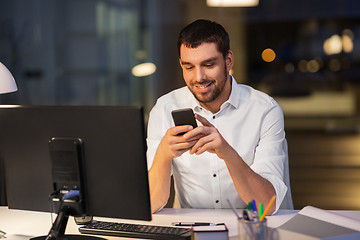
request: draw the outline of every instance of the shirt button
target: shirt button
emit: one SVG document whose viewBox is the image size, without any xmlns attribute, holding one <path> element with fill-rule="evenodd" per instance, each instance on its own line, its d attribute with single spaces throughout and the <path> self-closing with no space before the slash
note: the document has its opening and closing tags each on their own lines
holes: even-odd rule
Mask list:
<svg viewBox="0 0 360 240">
<path fill-rule="evenodd" d="M 217 203 L 219 203 L 219 200 L 214 201 Z"/>
<path fill-rule="evenodd" d="M 215 119 L 215 115 L 211 118 Z"/>
<path fill-rule="evenodd" d="M 214 174 L 213 173 L 213 177 L 216 177 L 218 175 Z"/>
</svg>

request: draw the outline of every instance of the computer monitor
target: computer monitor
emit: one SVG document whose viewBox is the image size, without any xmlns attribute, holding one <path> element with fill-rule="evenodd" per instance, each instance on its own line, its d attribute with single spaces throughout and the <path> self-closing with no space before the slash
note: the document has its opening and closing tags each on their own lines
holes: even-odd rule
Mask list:
<svg viewBox="0 0 360 240">
<path fill-rule="evenodd" d="M 84 167 L 82 171 L 85 179 L 83 189 L 86 189 L 84 215 L 143 220 L 151 220 L 151 214 L 146 156 L 145 132 L 143 111 L 141 107 L 125 106 L 0 106 L 0 157 L 4 159 L 5 167 L 7 199 L 9 208 L 16 209 L 51 212 L 49 196 L 54 190 L 54 181 L 49 141 L 53 138 L 68 139 L 77 139 L 82 142 L 83 159 Z"/>
</svg>

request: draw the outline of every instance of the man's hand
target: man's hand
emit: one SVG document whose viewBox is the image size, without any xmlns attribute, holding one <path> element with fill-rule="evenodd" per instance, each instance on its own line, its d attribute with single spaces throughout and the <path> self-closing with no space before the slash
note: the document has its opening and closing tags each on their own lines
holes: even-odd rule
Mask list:
<svg viewBox="0 0 360 240">
<path fill-rule="evenodd" d="M 165 158 L 170 159 L 172 159 L 180 156 L 185 152 L 191 149 L 196 143 L 201 136 L 197 136 L 196 134 L 192 135 L 192 137 L 186 138 L 182 135 L 178 135 L 178 134 L 191 131 L 193 130 L 193 127 L 189 125 L 186 125 L 182 126 L 176 126 L 169 129 L 168 129 L 160 143 L 159 148 Z"/>
<path fill-rule="evenodd" d="M 225 159 L 230 151 L 234 151 L 233 149 L 222 136 L 216 128 L 208 121 L 203 117 L 197 114 L 195 114 L 196 119 L 200 121 L 203 126 L 200 126 L 191 131 L 188 132 L 183 136 L 185 140 L 188 140 L 196 138 L 199 140 L 191 147 L 190 154 L 194 154 L 199 155 L 207 151 L 211 153 L 216 153 L 220 159 Z"/>
<path fill-rule="evenodd" d="M 156 152 L 152 166 L 149 171 L 149 177 L 150 193 L 152 213 L 156 212 L 159 209 L 167 202 L 170 194 L 171 170 L 172 159 L 181 156 L 185 152 L 192 148 L 196 143 L 201 136 L 195 136 L 191 138 L 184 138 L 184 135 L 178 135 L 178 134 L 191 131 L 193 130 L 193 127 L 189 125 L 185 125 L 183 126 L 176 126 L 168 129 L 160 143 Z"/>
<path fill-rule="evenodd" d="M 267 202 L 276 194 L 275 190 L 269 181 L 263 178 L 252 170 L 243 160 L 239 154 L 233 149 L 214 126 L 203 117 L 197 114 L 195 114 L 196 119 L 202 123 L 203 125 L 185 133 L 183 137 L 186 139 L 191 139 L 195 136 L 202 136 L 192 147 L 189 154 L 201 154 L 206 151 L 217 154 L 220 159 L 224 160 L 239 196 L 243 199 L 244 202 L 248 202 L 254 199 L 258 202 Z M 275 209 L 274 204 L 269 212 L 272 213 Z"/>
</svg>

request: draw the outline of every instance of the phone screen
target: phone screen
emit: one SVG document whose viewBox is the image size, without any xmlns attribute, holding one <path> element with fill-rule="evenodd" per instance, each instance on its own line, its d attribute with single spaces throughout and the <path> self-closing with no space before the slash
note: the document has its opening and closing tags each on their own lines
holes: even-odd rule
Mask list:
<svg viewBox="0 0 360 240">
<path fill-rule="evenodd" d="M 194 127 L 192 128 L 196 128 L 197 126 L 197 125 L 193 110 L 191 108 L 187 108 L 185 109 L 180 109 L 172 111 L 172 115 L 174 122 L 176 126 L 186 125 L 190 125 Z"/>
</svg>

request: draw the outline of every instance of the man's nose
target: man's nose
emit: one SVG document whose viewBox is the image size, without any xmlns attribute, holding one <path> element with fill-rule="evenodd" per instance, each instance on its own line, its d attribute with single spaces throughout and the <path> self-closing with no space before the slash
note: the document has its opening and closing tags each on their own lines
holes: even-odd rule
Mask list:
<svg viewBox="0 0 360 240">
<path fill-rule="evenodd" d="M 195 75 L 195 79 L 198 83 L 199 82 L 203 81 L 205 73 L 205 72 L 201 67 L 197 67 L 199 68 L 196 68 Z"/>
</svg>

